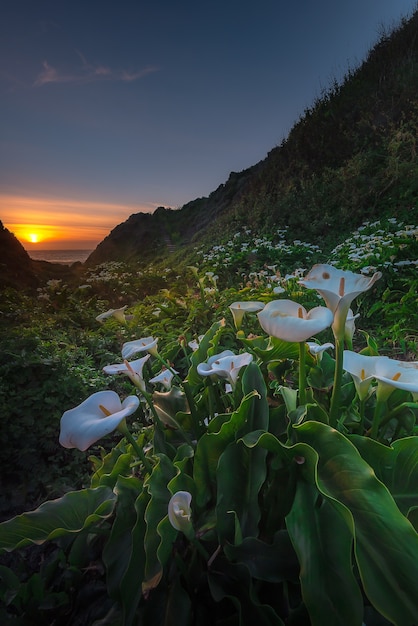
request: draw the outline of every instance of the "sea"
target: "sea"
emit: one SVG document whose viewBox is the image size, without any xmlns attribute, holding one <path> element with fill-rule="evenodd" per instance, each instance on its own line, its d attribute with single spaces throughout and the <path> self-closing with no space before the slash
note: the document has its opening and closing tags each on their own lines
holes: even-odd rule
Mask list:
<svg viewBox="0 0 418 626">
<path fill-rule="evenodd" d="M 76 262 L 84 262 L 93 250 L 84 250 L 80 249 L 74 250 L 45 250 L 38 249 L 27 252 L 32 259 L 46 261 L 53 263 L 58 263 L 68 265 L 70 265 Z"/>
</svg>

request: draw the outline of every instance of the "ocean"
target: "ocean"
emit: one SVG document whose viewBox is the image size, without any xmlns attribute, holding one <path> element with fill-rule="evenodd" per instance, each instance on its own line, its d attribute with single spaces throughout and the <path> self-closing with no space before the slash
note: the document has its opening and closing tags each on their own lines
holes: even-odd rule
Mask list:
<svg viewBox="0 0 418 626">
<path fill-rule="evenodd" d="M 35 260 L 39 260 L 69 265 L 77 261 L 84 262 L 93 250 L 32 250 L 27 252 L 31 258 Z"/>
</svg>

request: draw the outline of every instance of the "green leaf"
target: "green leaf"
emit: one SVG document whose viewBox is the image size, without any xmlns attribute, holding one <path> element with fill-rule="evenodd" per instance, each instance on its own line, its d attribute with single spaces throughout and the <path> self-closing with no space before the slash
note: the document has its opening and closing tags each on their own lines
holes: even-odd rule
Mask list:
<svg viewBox="0 0 418 626">
<path fill-rule="evenodd" d="M 297 406 L 298 390 L 282 386 L 279 389 L 285 403 L 288 414 L 289 414 L 296 410 Z"/>
<path fill-rule="evenodd" d="M 192 494 L 193 501 L 196 497 L 196 486 L 191 476 L 187 472 L 188 469 L 191 473 L 193 469 L 191 462 L 194 456 L 194 451 L 192 447 L 187 444 L 182 444 L 177 450 L 176 456 L 173 464 L 176 469 L 176 475 L 168 484 L 168 489 L 172 495 L 178 491 L 187 491 Z"/>
<path fill-rule="evenodd" d="M 150 590 L 159 583 L 166 560 L 171 550 L 172 544 L 178 532 L 168 522 L 168 505 L 171 495 L 167 485 L 176 473 L 174 465 L 166 455 L 158 454 L 158 461 L 146 482 L 146 487 L 150 497 L 145 512 L 146 531 L 144 541 L 146 558 L 145 567 L 145 579 L 143 585 L 144 592 Z M 167 523 L 163 524 L 165 518 Z"/>
<path fill-rule="evenodd" d="M 102 486 L 94 489 L 85 489 L 67 493 L 62 498 L 44 503 L 34 511 L 22 514 L 0 524 L 0 549 L 9 551 L 32 544 L 41 544 L 48 540 L 56 539 L 61 536 L 79 532 L 84 529 L 89 528 L 112 515 L 117 497 L 109 487 Z"/>
<path fill-rule="evenodd" d="M 193 477 L 197 491 L 196 495 L 198 507 L 202 507 L 210 501 L 215 496 L 216 490 L 216 475 L 219 459 L 222 453 L 231 442 L 235 440 L 240 432 L 244 430 L 247 417 L 252 415 L 254 408 L 252 404 L 254 399 L 259 400 L 259 395 L 256 391 L 252 391 L 251 393 L 244 397 L 238 409 L 229 415 L 217 416 L 223 418 L 219 420 L 220 428 L 218 432 L 209 432 L 204 434 L 199 440 L 196 448 L 193 472 Z"/>
<path fill-rule="evenodd" d="M 390 447 L 384 445 L 371 439 L 357 435 L 348 437 L 359 451 L 362 457 L 374 470 L 378 479 L 386 485 L 402 513 L 407 517 L 411 508 L 418 507 L 418 437 L 409 437 L 395 441 Z"/>
<path fill-rule="evenodd" d="M 95 467 L 97 468 L 91 479 L 91 487 L 93 488 L 105 485 L 113 488 L 120 474 L 129 475 L 131 471 L 130 465 L 132 461 L 131 455 L 125 452 L 125 453 L 118 447 L 123 443 L 121 442 L 107 454 L 104 457 L 99 466 L 99 460 L 95 457 Z"/>
<path fill-rule="evenodd" d="M 239 545 L 225 544 L 224 551 L 229 560 L 242 563 L 248 567 L 252 578 L 269 582 L 274 583 L 289 581 L 297 582 L 299 575 L 299 562 L 292 544 L 290 540 L 288 532 L 283 530 L 276 533 L 272 544 L 268 543 L 254 537 L 246 537 Z"/>
<path fill-rule="evenodd" d="M 274 337 L 270 337 L 266 338 L 261 336 L 249 339 L 240 336 L 239 337 L 243 344 L 249 348 L 253 352 L 265 363 L 273 361 L 288 359 L 298 360 L 299 356 L 299 343 L 288 342 Z"/>
<path fill-rule="evenodd" d="M 226 541 L 233 543 L 235 534 L 235 521 L 231 511 L 236 514 L 244 537 L 258 535 L 258 525 L 261 515 L 259 500 L 259 492 L 267 474 L 266 461 L 267 451 L 259 447 L 250 449 L 240 442 L 233 442 L 228 446 L 219 459 L 217 474 L 217 502 L 216 507 L 219 542 L 222 544 Z"/>
<path fill-rule="evenodd" d="M 146 529 L 145 518 L 146 507 L 150 498 L 148 494 L 143 491 L 138 497 L 135 503 L 136 521 L 132 529 L 132 542 L 129 562 L 120 585 L 120 596 L 123 612 L 123 622 L 124 626 L 130 626 L 134 623 L 136 609 L 142 596 L 142 582 L 144 577 L 145 565 L 145 555 L 144 542 Z"/>
<path fill-rule="evenodd" d="M 209 355 L 210 350 L 217 346 L 221 334 L 226 323 L 222 320 L 214 323 L 205 334 L 201 340 L 197 349 L 191 356 L 191 365 L 188 372 L 187 379 L 188 383 L 192 386 L 200 386 L 202 383 L 202 377 L 197 372 L 197 368 L 198 364 L 205 362 L 210 354 Z"/>
<path fill-rule="evenodd" d="M 225 540 L 234 542 L 236 522 L 230 512 L 232 511 L 236 514 L 243 536 L 258 536 L 258 526 L 261 516 L 259 493 L 266 477 L 267 471 L 266 461 L 267 451 L 260 447 L 249 448 L 240 442 L 231 441 L 219 458 L 216 475 L 217 489 L 217 500 L 216 509 L 218 522 L 217 526 L 219 541 L 223 544 Z M 236 432 L 243 434 L 254 431 L 267 430 L 269 422 L 269 412 L 266 387 L 259 367 L 254 363 L 250 363 L 245 370 L 242 380 L 243 391 L 247 394 L 244 398 L 239 408 L 240 416 L 236 423 L 240 425 Z M 225 422 L 222 426 L 220 432 L 227 431 L 232 423 Z"/>
<path fill-rule="evenodd" d="M 244 371 L 242 378 L 242 389 L 245 396 L 254 392 L 258 393 L 252 399 L 247 411 L 245 426 L 245 432 L 250 432 L 254 430 L 268 430 L 269 424 L 269 409 L 267 401 L 267 391 L 264 379 L 261 371 L 259 367 L 256 363 L 252 362 L 247 365 Z"/>
<path fill-rule="evenodd" d="M 323 352 L 320 362 L 310 369 L 307 377 L 307 381 L 310 386 L 318 390 L 328 391 L 331 387 L 334 381 L 335 361 L 327 352 Z"/>
<path fill-rule="evenodd" d="M 324 424 L 313 422 L 308 422 L 295 428 L 298 439 L 312 447 L 318 454 L 317 468 L 311 468 L 316 477 L 318 487 L 324 495 L 341 504 L 350 513 L 351 521 L 347 518 L 347 524 L 352 528 L 357 563 L 365 591 L 369 599 L 378 611 L 397 626 L 414 626 L 418 612 L 418 595 L 416 591 L 416 582 L 418 578 L 418 536 L 410 522 L 401 513 L 386 486 L 378 479 L 370 466 L 362 457 L 354 445 L 343 435 Z"/>
<path fill-rule="evenodd" d="M 103 550 L 103 559 L 107 573 L 106 578 L 109 595 L 114 599 L 120 600 L 120 583 L 128 566 L 131 555 L 132 545 L 132 530 L 136 521 L 135 501 L 142 490 L 142 482 L 133 476 L 127 477 L 120 476 L 115 487 L 115 492 L 118 497 L 116 508 L 116 513 L 111 532 L 107 542 Z"/>
<path fill-rule="evenodd" d="M 363 603 L 361 591 L 354 577 L 351 559 L 353 542 L 352 535 L 344 519 L 339 512 L 327 499 L 323 498 L 314 485 L 299 479 L 292 509 L 286 519 L 286 525 L 300 563 L 300 577 L 303 600 L 308 610 L 312 626 L 357 626 L 362 623 Z"/>
<path fill-rule="evenodd" d="M 284 626 L 284 624 L 272 607 L 261 603 L 256 593 L 248 568 L 241 564 L 225 564 L 221 571 L 211 570 L 208 573 L 208 580 L 210 591 L 215 602 L 220 602 L 224 599 L 229 599 L 235 607 L 239 617 L 239 625 L 242 626 L 274 626 Z M 230 623 L 237 623 L 235 620 Z"/>
<path fill-rule="evenodd" d="M 176 416 L 178 412 L 182 412 L 187 413 L 188 406 L 185 394 L 177 387 L 173 386 L 170 391 L 164 392 L 160 392 L 156 391 L 152 394 L 152 398 L 154 406 L 160 419 L 164 425 L 173 428 L 178 428 L 179 426 Z"/>
</svg>

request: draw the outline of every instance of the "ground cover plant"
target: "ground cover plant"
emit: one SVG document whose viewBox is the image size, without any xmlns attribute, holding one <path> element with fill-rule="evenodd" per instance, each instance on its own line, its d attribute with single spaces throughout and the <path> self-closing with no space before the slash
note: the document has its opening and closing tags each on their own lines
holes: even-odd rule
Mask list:
<svg viewBox="0 0 418 626">
<path fill-rule="evenodd" d="M 177 269 L 182 279 L 127 307 L 121 298 L 108 302 L 98 280 L 72 291 L 53 284 L 40 292 L 38 302 L 47 328 L 61 337 L 63 356 L 72 344 L 86 341 L 80 368 L 67 370 L 67 380 L 58 379 L 59 418 L 44 406 L 43 425 L 56 432 L 66 455 L 89 458 L 91 473 L 62 496 L 0 524 L 2 617 L 7 623 L 216 624 L 362 625 L 384 624 L 413 625 L 416 620 L 418 474 L 416 324 L 416 292 L 411 291 L 416 263 L 416 228 L 390 223 L 365 225 L 325 260 L 319 250 L 306 256 L 307 244 L 291 243 L 299 252 L 286 263 L 283 239 L 248 236 L 253 247 L 222 244 L 231 254 L 212 258 L 197 256 L 195 265 Z M 398 314 L 408 321 L 408 339 L 397 325 L 394 293 L 402 293 Z M 34 352 L 57 357 L 53 347 L 43 339 Z M 73 388 L 81 368 L 86 388 Z M 40 322 L 31 336 L 43 337 Z M 16 322 L 17 302 L 8 311 Z"/>
</svg>

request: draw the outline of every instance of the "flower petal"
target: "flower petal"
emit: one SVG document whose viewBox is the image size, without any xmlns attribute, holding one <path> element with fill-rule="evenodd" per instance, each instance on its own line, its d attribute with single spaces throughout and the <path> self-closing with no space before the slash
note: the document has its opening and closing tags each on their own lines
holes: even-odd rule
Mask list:
<svg viewBox="0 0 418 626">
<path fill-rule="evenodd" d="M 135 412 L 139 405 L 139 400 L 137 396 L 129 396 L 122 404 L 116 392 L 108 390 L 94 393 L 78 406 L 64 412 L 61 418 L 61 427 L 59 441 L 62 446 L 68 448 L 77 448 L 83 452 L 99 439 L 115 430 L 124 418 Z"/>
</svg>

